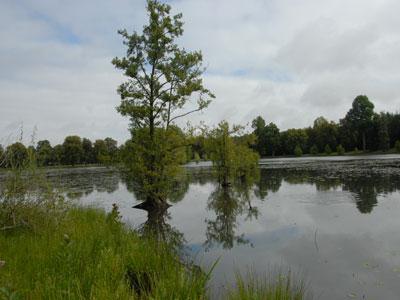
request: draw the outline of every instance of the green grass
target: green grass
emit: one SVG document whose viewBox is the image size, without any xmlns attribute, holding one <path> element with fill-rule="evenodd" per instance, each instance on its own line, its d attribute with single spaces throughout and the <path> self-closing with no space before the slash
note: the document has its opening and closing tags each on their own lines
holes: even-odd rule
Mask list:
<svg viewBox="0 0 400 300">
<path fill-rule="evenodd" d="M 280 270 L 274 270 L 263 276 L 256 275 L 254 271 L 248 271 L 244 278 L 238 271 L 236 274 L 236 287 L 228 292 L 227 298 L 230 300 L 293 300 L 312 299 L 311 295 L 307 293 L 307 291 L 305 283 L 296 279 L 293 275 L 290 270 L 284 273 Z"/>
<path fill-rule="evenodd" d="M 120 223 L 100 210 L 93 209 L 71 208 L 60 222 L 46 222 L 47 227 L 37 228 L 34 233 L 28 229 L 18 229 L 0 233 L 0 260 L 5 261 L 5 265 L 0 268 L 0 299 L 202 299 L 206 298 L 206 286 L 207 277 L 204 273 L 192 271 L 180 262 L 173 252 L 166 246 L 147 239 L 141 239 L 135 233 L 128 230 Z"/>
</svg>

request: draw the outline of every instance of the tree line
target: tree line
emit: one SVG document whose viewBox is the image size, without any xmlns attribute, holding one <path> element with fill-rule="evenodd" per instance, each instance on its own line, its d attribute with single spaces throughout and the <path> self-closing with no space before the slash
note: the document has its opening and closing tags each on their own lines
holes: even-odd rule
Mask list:
<svg viewBox="0 0 400 300">
<path fill-rule="evenodd" d="M 253 134 L 257 136 L 257 141 L 254 145 L 254 149 L 262 156 L 289 155 L 301 156 L 303 154 L 330 154 L 334 152 L 342 156 L 345 152 L 374 151 L 387 151 L 393 147 L 400 153 L 400 113 L 394 113 L 386 112 L 376 113 L 374 110 L 374 104 L 369 100 L 367 96 L 361 95 L 355 98 L 350 109 L 344 117 L 337 122 L 329 121 L 323 117 L 319 117 L 314 121 L 313 125 L 306 128 L 295 129 L 295 128 L 282 131 L 273 123 L 266 124 L 266 122 L 260 115 L 252 121 Z"/>
<path fill-rule="evenodd" d="M 67 136 L 62 144 L 52 146 L 48 140 L 37 141 L 36 145 L 31 145 L 27 147 L 22 142 L 16 142 L 7 146 L 6 149 L 0 144 L 0 167 L 5 168 L 9 168 L 18 167 L 27 162 L 34 160 L 40 166 L 76 165 L 81 164 L 111 164 L 119 161 L 119 155 L 123 146 L 118 147 L 117 141 L 109 137 L 103 139 L 99 139 L 94 142 L 86 138 L 82 138 L 78 136 Z"/>
</svg>

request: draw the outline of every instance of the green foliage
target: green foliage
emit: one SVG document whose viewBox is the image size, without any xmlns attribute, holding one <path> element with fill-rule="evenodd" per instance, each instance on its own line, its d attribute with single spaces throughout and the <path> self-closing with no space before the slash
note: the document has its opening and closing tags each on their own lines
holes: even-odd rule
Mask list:
<svg viewBox="0 0 400 300">
<path fill-rule="evenodd" d="M 78 164 L 81 162 L 83 155 L 83 150 L 82 141 L 80 137 L 78 136 L 67 136 L 64 141 L 63 145 L 62 162 L 67 165 L 73 165 Z"/>
<path fill-rule="evenodd" d="M 387 121 L 384 115 L 382 113 L 381 115 L 377 117 L 378 129 L 378 134 L 377 132 L 378 137 L 379 149 L 383 151 L 386 151 L 390 149 L 390 140 L 388 128 Z"/>
<path fill-rule="evenodd" d="M 236 274 L 236 288 L 228 292 L 228 296 L 227 299 L 234 300 L 262 300 L 266 299 L 271 300 L 300 300 L 310 298 L 306 290 L 306 286 L 304 282 L 295 278 L 289 270 L 286 274 L 280 271 L 276 271 L 272 274 L 265 275 L 262 277 L 256 275 L 254 271 L 249 271 L 244 279 L 238 271 Z"/>
<path fill-rule="evenodd" d="M 223 186 L 227 186 L 234 180 L 238 178 L 244 178 L 253 175 L 258 169 L 258 161 L 259 157 L 257 153 L 250 149 L 249 145 L 254 144 L 255 137 L 251 135 L 247 136 L 247 140 L 234 140 L 232 136 L 233 134 L 237 134 L 242 128 L 238 126 L 234 126 L 231 130 L 227 121 L 223 121 L 218 124 L 218 126 L 207 133 L 207 150 L 209 157 L 213 164 L 213 167 L 216 172 L 219 183 Z"/>
<path fill-rule="evenodd" d="M 339 144 L 336 149 L 337 154 L 341 156 L 345 154 L 345 150 L 343 146 L 340 144 Z"/>
<path fill-rule="evenodd" d="M 295 150 L 296 146 L 298 146 L 302 151 L 302 149 L 306 149 L 308 136 L 306 130 L 302 129 L 290 129 L 281 133 L 281 141 L 282 139 L 284 149 L 286 154 L 292 154 L 296 155 Z"/>
<path fill-rule="evenodd" d="M 298 157 L 301 157 L 303 154 L 302 147 L 301 149 L 300 145 L 296 145 L 294 151 L 294 155 Z"/>
<path fill-rule="evenodd" d="M 4 168 L 6 165 L 5 156 L 5 152 L 3 147 L 0 143 L 0 168 Z"/>
<path fill-rule="evenodd" d="M 47 140 L 42 140 L 37 143 L 36 150 L 37 161 L 39 166 L 45 166 L 50 165 L 53 161 L 53 149 L 51 146 L 50 142 Z"/>
<path fill-rule="evenodd" d="M 97 209 L 69 209 L 66 214 L 56 222 L 48 220 L 46 226 L 40 226 L 34 235 L 26 231 L 17 231 L 6 234 L 0 231 L 1 257 L 6 263 L 0 274 L 0 283 L 1 291 L 18 295 L 18 299 L 181 299 L 204 299 L 206 295 L 205 285 L 208 278 L 205 274 L 183 264 L 167 246 L 155 241 L 140 239 L 135 233 L 128 230 L 119 220 L 118 213 L 114 210 L 108 215 Z M 57 218 L 49 214 L 45 218 Z"/>
<path fill-rule="evenodd" d="M 320 152 L 319 151 L 318 147 L 314 144 L 310 149 L 310 154 L 315 155 L 316 155 Z"/>
<path fill-rule="evenodd" d="M 330 146 L 329 145 L 328 143 L 324 148 L 324 152 L 326 155 L 330 155 L 332 152 L 332 150 Z"/>
<path fill-rule="evenodd" d="M 131 124 L 132 141 L 131 145 L 134 149 L 133 157 L 128 159 L 131 164 L 127 168 L 137 171 L 138 181 L 143 187 L 147 200 L 158 201 L 165 201 L 165 187 L 170 184 L 162 181 L 172 181 L 182 160 L 180 156 L 181 151 L 176 149 L 187 147 L 181 141 L 177 130 L 172 126 L 177 119 L 206 108 L 214 96 L 203 85 L 201 77 L 203 72 L 202 61 L 202 56 L 200 52 L 189 52 L 179 47 L 175 40 L 183 34 L 182 14 L 170 16 L 171 7 L 154 0 L 147 0 L 147 9 L 149 18 L 148 24 L 144 26 L 142 34 L 136 32 L 130 34 L 125 30 L 119 30 L 127 47 L 126 57 L 120 58 L 114 58 L 112 62 L 115 67 L 121 70 L 128 79 L 120 85 L 118 91 L 121 97 L 121 104 L 117 109 L 122 115 L 130 118 Z M 197 106 L 193 110 L 183 111 L 186 103 L 193 97 L 197 97 Z"/>
<path fill-rule="evenodd" d="M 351 128 L 359 133 L 359 137 L 361 137 L 362 141 L 363 151 L 367 150 L 366 149 L 366 136 L 367 128 L 371 125 L 372 119 L 374 115 L 374 103 L 370 102 L 367 96 L 361 95 L 355 98 L 352 104 L 352 108 L 347 112 L 345 119 L 349 124 Z"/>
<path fill-rule="evenodd" d="M 93 163 L 97 161 L 95 155 L 94 149 L 92 143 L 89 139 L 85 138 L 83 138 L 82 141 L 83 156 L 82 158 L 84 163 L 89 164 Z"/>
<path fill-rule="evenodd" d="M 6 148 L 5 157 L 5 161 L 6 167 L 10 168 L 14 168 L 18 169 L 23 168 L 28 164 L 29 154 L 27 149 L 22 143 L 18 142 L 17 142 L 10 145 Z"/>
<path fill-rule="evenodd" d="M 199 163 L 201 158 L 200 157 L 198 153 L 196 151 L 194 154 L 194 159 L 196 163 Z"/>
<path fill-rule="evenodd" d="M 395 143 L 394 147 L 395 147 L 396 152 L 400 153 L 400 140 L 397 140 Z"/>
</svg>

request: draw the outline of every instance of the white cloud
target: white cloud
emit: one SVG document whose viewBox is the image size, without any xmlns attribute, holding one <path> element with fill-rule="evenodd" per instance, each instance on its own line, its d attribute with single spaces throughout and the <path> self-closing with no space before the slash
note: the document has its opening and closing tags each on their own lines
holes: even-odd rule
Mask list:
<svg viewBox="0 0 400 300">
<path fill-rule="evenodd" d="M 269 122 L 276 122 L 282 129 L 307 126 L 318 116 L 323 115 L 332 120 L 341 119 L 350 106 L 352 99 L 359 94 L 367 94 L 379 110 L 399 111 L 400 61 L 397 56 L 400 50 L 400 20 L 397 15 L 400 4 L 395 0 L 350 1 L 343 0 L 331 1 L 305 0 L 298 1 L 280 0 L 219 0 L 170 0 L 174 12 L 183 12 L 186 32 L 179 42 L 186 48 L 194 50 L 201 49 L 208 69 L 204 81 L 217 97 L 208 110 L 195 116 L 190 120 L 204 120 L 214 124 L 224 119 L 244 125 L 260 114 Z M 110 136 L 122 141 L 128 137 L 127 121 L 114 110 L 120 100 L 115 91 L 122 78 L 110 63 L 113 56 L 122 56 L 125 50 L 116 31 L 121 28 L 140 30 L 146 19 L 144 0 L 96 1 L 68 1 L 33 0 L 27 1 L 3 2 L 0 12 L 0 37 L 2 41 L 0 48 L 0 136 L 7 136 L 14 125 L 23 121 L 27 129 L 38 125 L 38 139 L 49 138 L 53 143 L 60 142 L 67 134 L 76 134 L 94 139 Z"/>
</svg>

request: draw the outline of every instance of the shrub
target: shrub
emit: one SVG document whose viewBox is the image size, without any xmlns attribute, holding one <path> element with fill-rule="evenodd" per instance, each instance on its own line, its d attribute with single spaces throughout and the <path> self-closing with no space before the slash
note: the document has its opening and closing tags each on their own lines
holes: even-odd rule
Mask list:
<svg viewBox="0 0 400 300">
<path fill-rule="evenodd" d="M 298 157 L 301 157 L 303 154 L 303 152 L 300 146 L 298 145 L 297 144 L 294 150 L 294 155 Z"/>
<path fill-rule="evenodd" d="M 314 144 L 310 149 L 310 154 L 315 155 L 316 155 L 320 152 L 319 151 L 318 147 Z"/>
<path fill-rule="evenodd" d="M 324 149 L 324 151 L 326 155 L 330 155 L 332 153 L 331 146 L 330 148 L 329 144 L 327 144 Z"/>
<path fill-rule="evenodd" d="M 395 144 L 395 148 L 396 152 L 400 153 L 400 140 L 397 140 Z"/>
<path fill-rule="evenodd" d="M 336 149 L 337 154 L 339 155 L 343 155 L 345 154 L 345 150 L 343 146 L 340 144 L 339 144 Z"/>
</svg>

